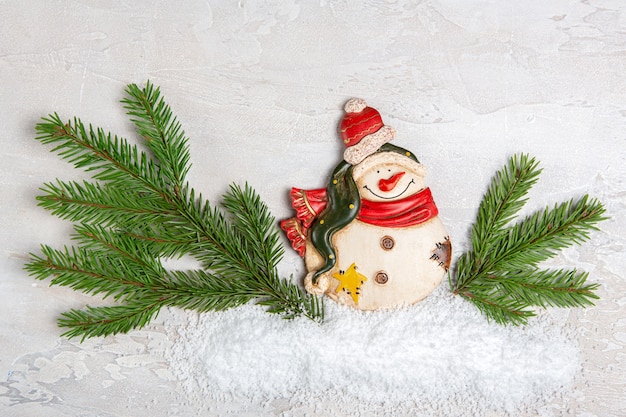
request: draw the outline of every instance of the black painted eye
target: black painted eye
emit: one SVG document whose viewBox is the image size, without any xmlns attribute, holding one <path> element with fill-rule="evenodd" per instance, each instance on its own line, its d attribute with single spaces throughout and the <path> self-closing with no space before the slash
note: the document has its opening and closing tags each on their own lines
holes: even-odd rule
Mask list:
<svg viewBox="0 0 626 417">
<path fill-rule="evenodd" d="M 377 170 L 377 174 L 378 173 L 381 171 Z"/>
</svg>

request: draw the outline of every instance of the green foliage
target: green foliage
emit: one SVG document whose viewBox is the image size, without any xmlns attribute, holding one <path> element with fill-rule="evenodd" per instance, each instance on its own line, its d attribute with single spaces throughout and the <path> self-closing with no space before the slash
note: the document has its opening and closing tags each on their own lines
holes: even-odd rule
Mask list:
<svg viewBox="0 0 626 417">
<path fill-rule="evenodd" d="M 277 265 L 283 255 L 275 220 L 257 194 L 246 184 L 243 188 L 233 184 L 223 198 L 223 210 L 212 206 L 192 189 L 185 179 L 190 167 L 188 139 L 157 88 L 148 82 L 144 89 L 130 84 L 126 91 L 128 97 L 122 101 L 138 132 L 149 149 L 149 153 L 121 138 L 84 124 L 77 118 L 64 123 L 56 113 L 49 116 L 36 126 L 37 141 L 54 145 L 53 151 L 79 168 L 91 173 L 94 181 L 58 181 L 44 184 L 38 204 L 57 216 L 75 223 L 75 246 L 58 250 L 42 244 L 41 255 L 32 254 L 26 269 L 37 279 L 51 279 L 51 285 L 66 286 L 78 291 L 115 300 L 117 305 L 68 311 L 59 320 L 59 325 L 67 329 L 64 336 L 85 338 L 126 332 L 147 325 L 165 305 L 202 311 L 225 310 L 254 300 L 289 319 L 301 315 L 314 319 L 322 319 L 323 307 L 319 298 L 307 294 L 298 286 L 278 276 Z M 163 265 L 163 258 L 191 255 L 201 263 L 202 270 L 168 270 Z"/>
<path fill-rule="evenodd" d="M 190 165 L 188 139 L 157 88 L 148 82 L 144 88 L 129 84 L 122 102 L 148 152 L 122 138 L 82 123 L 78 118 L 65 122 L 56 114 L 49 115 L 36 125 L 37 141 L 54 146 L 53 150 L 76 167 L 92 174 L 92 181 L 55 181 L 44 184 L 37 202 L 53 214 L 74 223 L 75 246 L 55 249 L 43 244 L 40 254 L 33 254 L 25 268 L 37 279 L 50 279 L 51 285 L 65 286 L 84 293 L 112 299 L 115 305 L 71 310 L 63 314 L 57 323 L 66 330 L 64 336 L 85 338 L 120 333 L 145 326 L 167 305 L 201 312 L 223 310 L 253 301 L 288 319 L 300 315 L 316 320 L 323 319 L 323 303 L 288 280 L 278 276 L 277 266 L 284 255 L 275 220 L 252 187 L 232 185 L 223 197 L 222 208 L 212 206 L 185 181 Z M 535 314 L 531 307 L 578 307 L 592 304 L 598 284 L 586 284 L 587 273 L 561 269 L 541 269 L 539 265 L 562 249 L 586 241 L 605 211 L 601 203 L 586 196 L 544 209 L 514 223 L 541 171 L 535 159 L 523 154 L 511 158 L 506 166 L 495 175 L 481 203 L 471 234 L 472 249 L 457 258 L 455 279 L 450 281 L 452 291 L 473 303 L 489 318 L 501 323 L 524 324 Z M 174 270 L 164 268 L 163 259 L 192 256 L 200 263 L 200 269 Z"/>
<path fill-rule="evenodd" d="M 530 308 L 535 306 L 575 307 L 593 305 L 592 300 L 598 298 L 594 292 L 599 285 L 586 283 L 587 274 L 571 270 L 540 269 L 539 263 L 555 256 L 559 250 L 586 241 L 589 237 L 589 232 L 597 229 L 595 224 L 605 219 L 605 209 L 600 202 L 586 195 L 577 200 L 572 200 L 538 211 L 514 224 L 510 225 L 526 201 L 525 196 L 538 179 L 540 170 L 535 159 L 523 154 L 511 158 L 506 166 L 495 175 L 480 205 L 475 223 L 471 232 L 472 249 L 460 256 L 456 264 L 456 280 L 450 283 L 454 294 L 460 295 L 473 303 L 489 318 L 499 323 L 525 324 L 535 314 Z"/>
</svg>

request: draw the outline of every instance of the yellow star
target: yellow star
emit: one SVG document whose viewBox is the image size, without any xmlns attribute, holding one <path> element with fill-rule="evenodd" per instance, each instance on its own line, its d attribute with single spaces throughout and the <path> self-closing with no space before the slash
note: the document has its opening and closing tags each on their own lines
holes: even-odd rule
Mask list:
<svg viewBox="0 0 626 417">
<path fill-rule="evenodd" d="M 352 298 L 355 303 L 358 304 L 358 298 L 361 284 L 368 280 L 365 276 L 357 272 L 357 268 L 354 262 L 349 267 L 346 271 L 340 271 L 333 274 L 333 277 L 340 281 L 340 283 L 336 289 L 336 293 L 342 290 L 346 291 Z"/>
</svg>

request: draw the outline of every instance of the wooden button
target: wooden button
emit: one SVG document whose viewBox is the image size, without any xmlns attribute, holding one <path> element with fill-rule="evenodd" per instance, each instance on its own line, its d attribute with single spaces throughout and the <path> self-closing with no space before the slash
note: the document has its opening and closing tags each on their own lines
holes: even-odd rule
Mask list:
<svg viewBox="0 0 626 417">
<path fill-rule="evenodd" d="M 385 250 L 391 250 L 395 245 L 395 240 L 390 236 L 385 236 L 381 238 L 380 243 L 381 247 Z"/>
<path fill-rule="evenodd" d="M 385 284 L 388 282 L 389 278 L 387 273 L 383 271 L 378 271 L 380 272 L 377 272 L 374 278 L 374 281 L 378 284 L 384 285 Z"/>
</svg>

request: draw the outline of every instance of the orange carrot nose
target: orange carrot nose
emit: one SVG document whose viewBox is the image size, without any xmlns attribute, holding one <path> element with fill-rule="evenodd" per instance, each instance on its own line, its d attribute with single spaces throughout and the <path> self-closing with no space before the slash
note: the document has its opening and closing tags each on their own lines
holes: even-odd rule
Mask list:
<svg viewBox="0 0 626 417">
<path fill-rule="evenodd" d="M 379 184 L 378 182 L 378 187 L 381 191 L 388 192 L 394 189 L 397 184 L 403 176 L 404 176 L 405 172 L 401 172 L 396 174 L 395 174 L 391 177 L 388 179 L 380 179 Z"/>
</svg>

